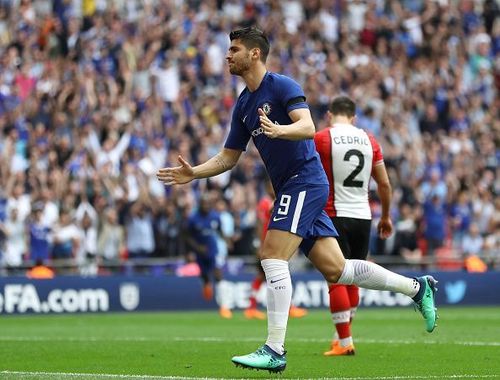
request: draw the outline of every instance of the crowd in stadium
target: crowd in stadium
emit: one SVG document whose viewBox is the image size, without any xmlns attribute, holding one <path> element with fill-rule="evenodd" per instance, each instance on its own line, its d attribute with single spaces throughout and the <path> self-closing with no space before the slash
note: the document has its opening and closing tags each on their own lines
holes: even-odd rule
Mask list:
<svg viewBox="0 0 500 380">
<path fill-rule="evenodd" d="M 2 265 L 12 271 L 28 262 L 75 258 L 82 274 L 89 263 L 116 263 L 127 258 L 182 257 L 188 252 L 183 237 L 187 216 L 196 208 L 201 194 L 209 193 L 218 212 L 224 213 L 230 255 L 252 255 L 255 248 L 256 203 L 264 193 L 265 170 L 252 144 L 233 171 L 183 187 L 166 187 L 154 177 L 158 168 L 176 165 L 179 154 L 192 163 L 203 162 L 221 149 L 229 127 L 232 108 L 243 84 L 226 70 L 225 55 L 229 46 L 228 31 L 240 26 L 257 25 L 271 37 L 270 70 L 294 77 L 303 87 L 318 130 L 327 127 L 326 110 L 334 95 L 347 94 L 358 104 L 357 126 L 373 133 L 381 144 L 394 191 L 393 208 L 394 238 L 383 242 L 374 237 L 371 255 L 394 255 L 413 260 L 447 250 L 460 257 L 479 255 L 488 265 L 500 260 L 500 28 L 499 9 L 495 0 L 370 0 L 247 1 L 105 0 L 0 0 L 0 218 Z M 380 206 L 373 190 L 372 207 L 375 227 Z"/>
</svg>

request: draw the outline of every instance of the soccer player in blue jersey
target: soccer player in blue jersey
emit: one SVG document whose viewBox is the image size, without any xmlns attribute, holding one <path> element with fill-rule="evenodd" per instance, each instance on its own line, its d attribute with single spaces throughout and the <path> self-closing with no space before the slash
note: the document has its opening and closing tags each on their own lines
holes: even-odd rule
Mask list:
<svg viewBox="0 0 500 380">
<path fill-rule="evenodd" d="M 189 217 L 187 228 L 187 244 L 196 253 L 196 260 L 200 268 L 200 274 L 203 284 L 203 297 L 208 300 L 212 298 L 212 288 L 211 281 L 215 281 L 215 288 L 216 300 L 220 308 L 219 313 L 222 318 L 228 319 L 232 318 L 232 313 L 229 307 L 227 285 L 222 276 L 222 269 L 225 259 L 220 251 L 218 240 L 221 233 L 221 225 L 220 214 L 213 209 L 211 203 L 213 201 L 207 193 L 201 196 L 199 208 L 193 213 Z"/>
<path fill-rule="evenodd" d="M 196 179 L 214 176 L 233 168 L 247 145 L 250 138 L 254 141 L 269 174 L 276 194 L 276 202 L 260 255 L 261 263 L 266 276 L 267 288 L 268 335 L 265 344 L 254 352 L 247 355 L 233 357 L 232 362 L 241 367 L 280 372 L 287 366 L 284 345 L 292 291 L 292 286 L 288 263 L 289 259 L 299 247 L 330 284 L 337 283 L 373 289 L 400 292 L 413 298 L 426 321 L 427 332 L 435 328 L 436 314 L 434 303 L 435 281 L 430 275 L 412 279 L 391 272 L 373 263 L 361 260 L 345 260 L 336 239 L 337 233 L 330 219 L 323 210 L 329 193 L 329 184 L 313 142 L 315 129 L 303 90 L 295 81 L 288 77 L 267 71 L 266 60 L 269 50 L 268 38 L 259 30 L 251 27 L 230 32 L 231 44 L 226 58 L 231 74 L 241 76 L 247 86 L 240 95 L 233 112 L 230 132 L 221 152 L 200 165 L 192 166 L 179 156 L 179 166 L 157 170 L 157 178 L 167 185 L 184 184 Z"/>
</svg>

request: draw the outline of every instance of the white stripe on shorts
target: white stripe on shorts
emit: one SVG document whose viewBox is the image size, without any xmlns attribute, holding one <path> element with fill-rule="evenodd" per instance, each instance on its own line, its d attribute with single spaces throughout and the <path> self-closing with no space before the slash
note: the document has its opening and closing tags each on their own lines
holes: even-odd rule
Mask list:
<svg viewBox="0 0 500 380">
<path fill-rule="evenodd" d="M 306 192 L 307 191 L 301 191 L 299 194 L 297 204 L 294 213 L 292 221 L 291 230 L 292 233 L 296 233 L 302 210 L 305 198 Z"/>
</svg>

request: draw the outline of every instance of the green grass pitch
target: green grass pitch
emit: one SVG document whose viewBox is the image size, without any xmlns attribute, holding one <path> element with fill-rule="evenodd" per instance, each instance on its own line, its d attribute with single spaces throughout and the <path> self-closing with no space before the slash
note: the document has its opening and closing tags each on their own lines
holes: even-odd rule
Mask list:
<svg viewBox="0 0 500 380">
<path fill-rule="evenodd" d="M 234 367 L 230 360 L 233 355 L 250 353 L 265 341 L 266 321 L 246 321 L 241 312 L 236 312 L 233 320 L 222 320 L 215 312 L 108 314 L 76 315 L 0 316 L 0 379 L 168 379 L 221 378 L 334 379 L 470 379 L 500 378 L 500 308 L 441 308 L 438 326 L 432 335 L 425 332 L 423 319 L 410 308 L 386 309 L 359 309 L 353 328 L 357 355 L 342 357 L 324 357 L 322 354 L 329 344 L 333 328 L 328 310 L 312 310 L 306 318 L 289 320 L 287 336 L 288 363 L 286 371 L 280 376 L 261 371 L 252 371 Z"/>
</svg>

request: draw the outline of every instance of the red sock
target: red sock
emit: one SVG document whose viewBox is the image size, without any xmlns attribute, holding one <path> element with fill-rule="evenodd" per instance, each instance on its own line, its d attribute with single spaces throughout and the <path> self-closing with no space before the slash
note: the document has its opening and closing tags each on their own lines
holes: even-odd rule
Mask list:
<svg viewBox="0 0 500 380">
<path fill-rule="evenodd" d="M 359 304 L 359 289 L 357 286 L 353 285 L 346 285 L 349 300 L 351 309 L 352 308 L 356 308 Z"/>
<path fill-rule="evenodd" d="M 329 290 L 330 302 L 330 308 L 332 316 L 339 338 L 342 339 L 347 338 L 351 336 L 350 325 L 349 321 L 350 317 L 350 303 L 348 294 L 347 289 L 345 285 L 334 284 L 330 286 Z"/>
<path fill-rule="evenodd" d="M 251 295 L 249 299 L 250 303 L 250 308 L 257 308 L 257 303 L 256 296 L 263 282 L 263 278 L 260 276 L 258 276 L 253 280 L 252 285 L 252 290 Z"/>
</svg>

